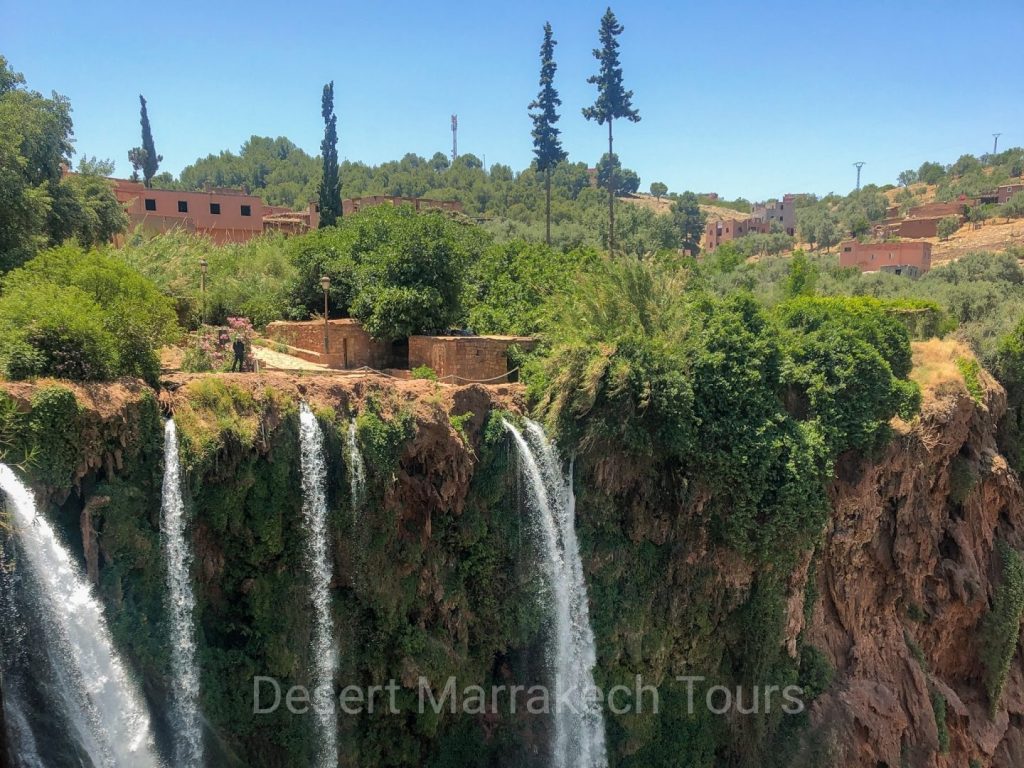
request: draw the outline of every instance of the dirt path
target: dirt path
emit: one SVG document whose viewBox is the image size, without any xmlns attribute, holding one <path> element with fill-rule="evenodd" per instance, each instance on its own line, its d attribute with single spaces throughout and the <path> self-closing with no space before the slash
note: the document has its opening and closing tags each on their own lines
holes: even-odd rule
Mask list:
<svg viewBox="0 0 1024 768">
<path fill-rule="evenodd" d="M 258 345 L 252 345 L 252 352 L 259 362 L 261 368 L 268 368 L 282 370 L 328 370 L 327 366 L 311 362 Z"/>
</svg>

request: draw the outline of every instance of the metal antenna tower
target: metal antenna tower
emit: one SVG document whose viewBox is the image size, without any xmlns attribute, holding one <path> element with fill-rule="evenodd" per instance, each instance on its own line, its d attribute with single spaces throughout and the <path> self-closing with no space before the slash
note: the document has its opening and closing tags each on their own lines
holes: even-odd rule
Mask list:
<svg viewBox="0 0 1024 768">
<path fill-rule="evenodd" d="M 858 161 L 852 164 L 856 167 L 857 171 L 856 189 L 859 191 L 861 187 L 861 168 L 866 164 L 865 161 Z"/>
<path fill-rule="evenodd" d="M 993 145 L 993 149 L 992 154 L 995 155 L 997 154 L 998 139 L 1001 135 L 1001 133 L 993 133 L 994 142 Z"/>
<path fill-rule="evenodd" d="M 451 118 L 452 144 L 452 149 L 451 156 L 453 165 L 458 156 L 457 149 L 458 116 L 452 113 Z"/>
</svg>

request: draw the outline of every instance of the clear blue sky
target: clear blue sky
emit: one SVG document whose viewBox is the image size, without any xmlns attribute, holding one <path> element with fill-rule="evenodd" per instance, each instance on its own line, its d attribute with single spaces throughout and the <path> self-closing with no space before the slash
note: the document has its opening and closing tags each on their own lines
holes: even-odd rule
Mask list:
<svg viewBox="0 0 1024 768">
<path fill-rule="evenodd" d="M 580 0 L 505 2 L 221 2 L 217 0 L 132 3 L 0 0 L 0 50 L 37 90 L 62 92 L 72 100 L 78 152 L 115 159 L 119 174 L 128 174 L 126 151 L 139 143 L 137 93 L 146 95 L 162 168 L 176 173 L 199 156 L 238 147 L 252 134 L 286 136 L 316 155 L 322 131 L 319 100 L 323 82 L 335 80 L 341 157 L 370 163 L 450 149 L 449 114 L 459 113 L 459 149 L 522 169 L 532 157 L 526 105 L 536 94 L 542 24 L 550 19 L 556 34 L 565 145 L 572 159 L 593 163 L 604 150 L 605 132 L 579 115 L 595 90 L 584 81 L 597 67 L 591 53 L 605 3 Z M 761 198 L 794 191 L 847 192 L 854 184 L 853 160 L 864 160 L 863 182 L 893 183 L 898 172 L 927 160 L 951 161 L 964 152 L 979 154 L 991 149 L 991 132 L 1001 130 L 1000 148 L 1024 145 L 1024 6 L 1020 0 L 807 2 L 689 2 L 652 0 L 614 5 L 626 31 L 621 38 L 624 75 L 643 120 L 617 126 L 616 149 L 626 166 L 639 171 L 643 189 L 658 179 L 674 190 L 717 191 L 722 195 Z"/>
</svg>

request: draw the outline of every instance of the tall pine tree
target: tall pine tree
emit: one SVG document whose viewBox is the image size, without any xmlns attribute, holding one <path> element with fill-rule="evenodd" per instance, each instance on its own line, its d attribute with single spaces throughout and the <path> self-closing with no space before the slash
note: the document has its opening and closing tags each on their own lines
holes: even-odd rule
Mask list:
<svg viewBox="0 0 1024 768">
<path fill-rule="evenodd" d="M 617 38 L 624 30 L 609 6 L 602 18 L 599 36 L 601 47 L 592 51 L 600 63 L 599 73 L 587 79 L 587 83 L 598 85 L 598 95 L 594 104 L 583 109 L 583 116 L 588 120 L 595 120 L 600 124 L 608 124 L 608 154 L 613 157 L 613 120 L 623 118 L 636 123 L 641 119 L 638 111 L 633 108 L 631 101 L 634 92 L 624 89 L 618 51 L 619 45 Z M 614 251 L 615 244 L 614 223 L 614 206 L 616 183 L 615 174 L 611 174 L 608 181 L 609 203 L 609 251 Z"/>
<path fill-rule="evenodd" d="M 142 138 L 142 146 L 129 153 L 130 161 L 135 162 L 132 158 L 132 153 L 135 152 L 135 159 L 140 160 L 144 184 L 147 188 L 151 187 L 151 181 L 158 169 L 163 157 L 157 154 L 151 130 L 145 98 L 140 93 L 140 118 Z M 143 153 L 137 153 L 137 149 L 141 149 Z"/>
<path fill-rule="evenodd" d="M 337 146 L 337 120 L 334 110 L 334 86 L 332 81 L 323 87 L 322 104 L 322 114 L 325 125 L 324 137 L 321 146 L 323 169 L 322 179 L 319 190 L 320 217 L 319 227 L 333 226 L 342 215 L 341 204 L 341 193 Z"/>
<path fill-rule="evenodd" d="M 537 99 L 529 104 L 528 109 L 539 111 L 529 113 L 534 125 L 532 133 L 537 169 L 545 174 L 546 212 L 546 243 L 551 245 L 551 173 L 553 168 L 567 157 L 559 139 L 560 130 L 554 126 L 560 118 L 556 109 L 562 103 L 557 91 L 554 87 L 554 78 L 557 67 L 553 57 L 554 47 L 557 43 L 553 40 L 551 23 L 546 23 L 544 27 L 544 37 L 541 49 L 540 89 Z"/>
</svg>

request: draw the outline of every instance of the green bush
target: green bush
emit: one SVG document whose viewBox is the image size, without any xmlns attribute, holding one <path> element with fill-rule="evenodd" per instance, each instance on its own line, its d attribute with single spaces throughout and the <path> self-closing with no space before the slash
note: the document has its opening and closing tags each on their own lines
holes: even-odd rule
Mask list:
<svg viewBox="0 0 1024 768">
<path fill-rule="evenodd" d="M 938 222 L 937 229 L 938 236 L 942 240 L 948 240 L 950 236 L 957 232 L 960 227 L 960 218 L 957 216 L 948 216 L 943 218 Z"/>
<path fill-rule="evenodd" d="M 0 363 L 9 379 L 43 375 L 76 380 L 102 380 L 121 375 L 136 376 L 154 382 L 159 372 L 158 347 L 176 338 L 177 328 L 170 302 L 148 281 L 117 260 L 97 251 L 86 251 L 75 244 L 45 251 L 5 277 L 0 302 Z"/>
<path fill-rule="evenodd" d="M 430 366 L 422 365 L 411 370 L 410 374 L 413 379 L 422 379 L 426 380 L 437 381 L 438 379 L 437 373 Z"/>
<path fill-rule="evenodd" d="M 973 400 L 978 403 L 982 403 L 984 399 L 985 390 L 980 378 L 981 374 L 981 366 L 975 358 L 958 357 L 955 364 L 963 377 L 965 385 Z"/>
<path fill-rule="evenodd" d="M 1024 557 L 1004 542 L 999 540 L 997 548 L 1002 567 L 1002 583 L 996 588 L 989 613 L 984 619 L 981 630 L 981 653 L 984 670 L 984 681 L 988 695 L 991 715 L 995 716 L 1012 660 L 1019 641 L 1021 618 L 1024 611 Z"/>
<path fill-rule="evenodd" d="M 343 218 L 337 226 L 293 240 L 289 245 L 295 275 L 290 292 L 295 316 L 323 311 L 323 293 L 320 281 L 323 275 L 330 277 L 329 308 L 332 314 L 350 315 L 360 320 L 368 332 L 378 339 L 396 339 L 416 333 L 445 330 L 460 324 L 464 317 L 463 303 L 467 269 L 475 261 L 488 238 L 480 229 L 459 224 L 438 212 L 417 213 L 411 206 L 377 206 Z"/>
</svg>

